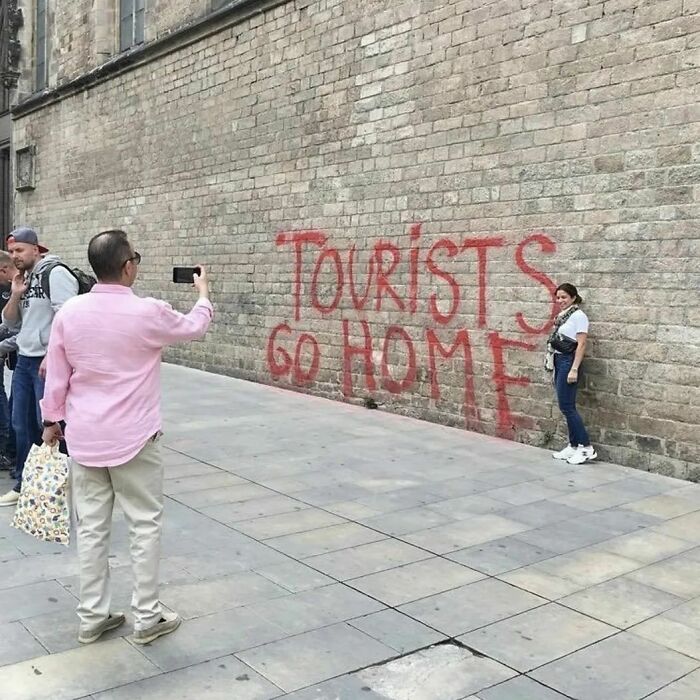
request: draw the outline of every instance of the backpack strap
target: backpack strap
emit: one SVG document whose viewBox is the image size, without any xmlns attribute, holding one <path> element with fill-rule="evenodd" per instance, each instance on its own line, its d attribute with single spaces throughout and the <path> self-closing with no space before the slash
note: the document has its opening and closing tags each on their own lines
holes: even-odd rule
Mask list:
<svg viewBox="0 0 700 700">
<path fill-rule="evenodd" d="M 76 280 L 80 285 L 80 282 L 71 268 L 63 262 L 55 261 L 51 263 L 41 271 L 41 276 L 40 283 L 43 291 L 46 297 L 51 301 L 50 290 L 50 275 L 53 270 L 59 267 L 66 269 Z"/>
</svg>

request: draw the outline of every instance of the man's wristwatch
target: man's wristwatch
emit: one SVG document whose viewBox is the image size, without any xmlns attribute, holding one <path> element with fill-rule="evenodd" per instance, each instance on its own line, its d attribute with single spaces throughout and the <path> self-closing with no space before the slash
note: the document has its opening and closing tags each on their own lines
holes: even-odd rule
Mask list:
<svg viewBox="0 0 700 700">
<path fill-rule="evenodd" d="M 56 425 L 56 423 L 55 421 L 51 421 L 43 420 L 42 424 L 44 428 L 48 428 L 52 427 Z"/>
</svg>

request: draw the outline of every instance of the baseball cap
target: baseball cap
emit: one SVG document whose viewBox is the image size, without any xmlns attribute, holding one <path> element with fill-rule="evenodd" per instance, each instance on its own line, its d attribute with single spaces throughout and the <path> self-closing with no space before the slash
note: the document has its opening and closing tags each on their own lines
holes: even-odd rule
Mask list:
<svg viewBox="0 0 700 700">
<path fill-rule="evenodd" d="M 45 253 L 49 252 L 49 249 L 39 243 L 38 236 L 35 230 L 28 227 L 19 227 L 10 232 L 7 238 L 8 243 L 12 242 L 29 244 L 38 246 L 40 252 Z"/>
</svg>

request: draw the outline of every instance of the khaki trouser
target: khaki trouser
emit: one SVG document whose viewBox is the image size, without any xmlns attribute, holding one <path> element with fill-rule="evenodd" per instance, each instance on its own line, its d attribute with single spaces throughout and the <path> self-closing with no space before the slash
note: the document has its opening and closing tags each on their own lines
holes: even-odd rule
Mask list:
<svg viewBox="0 0 700 700">
<path fill-rule="evenodd" d="M 158 441 L 155 437 L 150 439 L 138 454 L 125 464 L 110 468 L 82 466 L 74 462 L 72 472 L 73 497 L 77 521 L 77 542 L 80 567 L 80 600 L 78 611 L 82 629 L 93 628 L 107 618 L 110 612 L 111 593 L 108 555 L 113 506 L 116 495 L 129 528 L 129 539 L 134 585 L 132 600 L 135 630 L 146 629 L 159 621 L 162 611 L 158 593 L 159 577 L 160 542 L 163 508 L 163 465 Z"/>
</svg>

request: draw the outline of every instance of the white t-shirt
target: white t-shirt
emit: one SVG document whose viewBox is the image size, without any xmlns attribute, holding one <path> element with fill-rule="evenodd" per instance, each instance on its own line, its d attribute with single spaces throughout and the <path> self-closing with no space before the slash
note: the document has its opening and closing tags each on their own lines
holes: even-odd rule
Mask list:
<svg viewBox="0 0 700 700">
<path fill-rule="evenodd" d="M 581 310 L 577 309 L 558 330 L 563 335 L 573 340 L 577 340 L 577 333 L 588 333 L 589 322 L 585 313 Z"/>
</svg>

